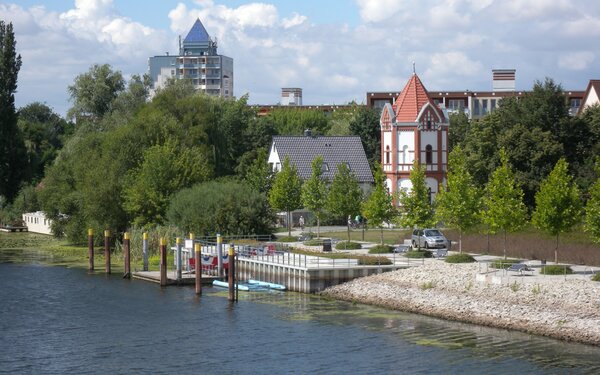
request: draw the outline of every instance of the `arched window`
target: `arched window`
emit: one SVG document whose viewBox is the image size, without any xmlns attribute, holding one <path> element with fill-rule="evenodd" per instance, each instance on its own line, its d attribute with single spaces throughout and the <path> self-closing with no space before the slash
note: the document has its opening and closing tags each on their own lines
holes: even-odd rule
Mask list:
<svg viewBox="0 0 600 375">
<path fill-rule="evenodd" d="M 427 145 L 425 149 L 425 154 L 426 164 L 432 164 L 432 147 L 431 145 Z"/>
<path fill-rule="evenodd" d="M 386 145 L 385 158 L 385 164 L 390 164 L 390 149 L 389 144 L 387 147 Z"/>
</svg>

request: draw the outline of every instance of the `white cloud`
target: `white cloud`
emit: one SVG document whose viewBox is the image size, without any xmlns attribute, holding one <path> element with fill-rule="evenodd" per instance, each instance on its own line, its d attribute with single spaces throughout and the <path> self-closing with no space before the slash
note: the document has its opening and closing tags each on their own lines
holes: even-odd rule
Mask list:
<svg viewBox="0 0 600 375">
<path fill-rule="evenodd" d="M 570 20 L 565 23 L 564 30 L 568 35 L 573 36 L 588 36 L 586 37 L 595 36 L 600 36 L 600 18 L 596 17 L 592 17 L 588 15 L 586 15 L 578 19 Z"/>
<path fill-rule="evenodd" d="M 307 19 L 307 17 L 299 14 L 298 13 L 294 13 L 292 17 L 288 18 L 284 18 L 281 22 L 282 26 L 287 29 L 296 26 L 303 24 Z"/>
<path fill-rule="evenodd" d="M 425 76 L 433 80 L 449 77 L 454 77 L 458 78 L 462 76 L 477 76 L 485 73 L 481 62 L 470 59 L 468 56 L 461 52 L 447 52 L 445 53 L 436 53 L 432 55 L 429 65 L 425 72 Z"/>
<path fill-rule="evenodd" d="M 578 71 L 579 70 L 583 70 L 589 67 L 592 62 L 594 61 L 595 57 L 594 53 L 589 51 L 583 51 L 579 52 L 574 52 L 565 54 L 560 56 L 558 60 L 558 66 L 565 69 Z"/>
<path fill-rule="evenodd" d="M 403 0 L 356 0 L 362 19 L 367 22 L 379 22 L 393 17 L 403 6 Z"/>
</svg>

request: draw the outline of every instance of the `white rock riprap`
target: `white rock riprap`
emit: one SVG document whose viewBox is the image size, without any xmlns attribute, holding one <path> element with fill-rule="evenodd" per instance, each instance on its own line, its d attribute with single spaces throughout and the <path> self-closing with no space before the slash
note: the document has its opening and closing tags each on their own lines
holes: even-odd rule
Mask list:
<svg viewBox="0 0 600 375">
<path fill-rule="evenodd" d="M 478 264 L 453 264 L 437 261 L 421 266 L 358 279 L 326 289 L 322 294 L 341 300 L 354 301 L 453 320 L 522 331 L 572 341 L 600 345 L 600 284 L 582 276 L 538 276 L 510 277 L 509 283 L 499 284 L 485 283 L 474 281 L 479 269 Z"/>
</svg>

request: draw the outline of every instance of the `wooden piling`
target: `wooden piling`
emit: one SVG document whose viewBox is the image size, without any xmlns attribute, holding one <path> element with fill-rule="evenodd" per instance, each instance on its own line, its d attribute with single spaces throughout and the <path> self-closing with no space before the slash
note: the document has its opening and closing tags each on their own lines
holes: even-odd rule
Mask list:
<svg viewBox="0 0 600 375">
<path fill-rule="evenodd" d="M 235 271 L 234 261 L 235 251 L 234 246 L 235 245 L 231 244 L 229 249 L 228 258 L 229 263 L 228 272 L 229 301 L 235 301 L 235 279 L 234 275 Z"/>
<path fill-rule="evenodd" d="M 143 236 L 143 244 L 142 242 L 143 250 L 142 248 L 143 254 L 143 271 L 148 271 L 148 259 L 149 255 L 148 248 L 149 245 L 148 240 L 148 233 L 144 231 Z"/>
<path fill-rule="evenodd" d="M 162 286 L 166 286 L 167 284 L 167 255 L 166 238 L 161 238 L 160 241 L 160 285 Z"/>
<path fill-rule="evenodd" d="M 130 267 L 131 269 L 130 254 L 130 237 L 128 232 L 125 232 L 123 241 L 124 259 L 125 263 L 124 267 L 125 269 L 124 273 L 123 278 L 131 278 L 131 272 Z"/>
<path fill-rule="evenodd" d="M 105 270 L 106 274 L 111 274 L 111 263 L 110 242 L 110 231 L 105 229 L 104 234 L 104 244 L 105 266 Z"/>
<path fill-rule="evenodd" d="M 182 262 L 183 264 L 182 257 L 182 240 L 179 236 L 176 239 L 176 277 L 179 283 L 182 279 Z"/>
<path fill-rule="evenodd" d="M 201 246 L 199 243 L 195 243 L 197 244 L 194 244 L 195 256 L 195 291 L 197 295 L 201 295 L 202 293 L 202 277 L 201 254 Z"/>
<path fill-rule="evenodd" d="M 89 264 L 89 268 L 88 266 L 89 271 L 94 271 L 94 244 L 93 233 L 93 229 L 89 228 L 91 229 L 88 229 L 88 250 Z"/>
</svg>

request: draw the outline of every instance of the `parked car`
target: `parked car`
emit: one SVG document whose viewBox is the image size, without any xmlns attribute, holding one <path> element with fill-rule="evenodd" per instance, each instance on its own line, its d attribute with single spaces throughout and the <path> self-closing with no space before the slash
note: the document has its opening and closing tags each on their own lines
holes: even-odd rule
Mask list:
<svg viewBox="0 0 600 375">
<path fill-rule="evenodd" d="M 415 229 L 412 234 L 411 240 L 413 248 L 437 249 L 442 248 L 449 248 L 450 243 L 444 235 L 437 229 Z"/>
</svg>

